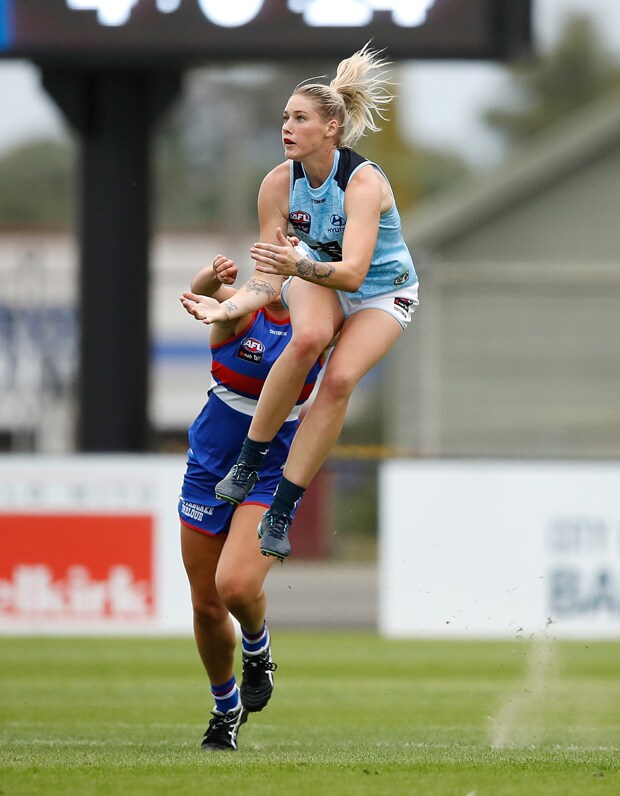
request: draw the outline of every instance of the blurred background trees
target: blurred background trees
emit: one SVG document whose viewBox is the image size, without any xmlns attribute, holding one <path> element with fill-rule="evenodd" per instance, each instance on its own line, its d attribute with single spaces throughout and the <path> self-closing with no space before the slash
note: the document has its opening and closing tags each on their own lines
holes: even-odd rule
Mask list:
<svg viewBox="0 0 620 796">
<path fill-rule="evenodd" d="M 486 122 L 506 138 L 509 144 L 521 143 L 606 93 L 620 86 L 620 67 L 617 60 L 613 60 L 603 47 L 591 18 L 576 15 L 567 19 L 557 46 L 547 57 L 506 66 L 511 74 L 515 92 L 508 103 L 500 107 L 490 108 L 483 114 Z"/>
<path fill-rule="evenodd" d="M 9 228 L 31 227 L 40 228 L 65 228 L 73 222 L 75 199 L 75 162 L 74 151 L 71 141 L 40 139 L 25 143 L 7 152 L 0 157 L 0 227 Z"/>
<path fill-rule="evenodd" d="M 183 95 L 163 122 L 155 147 L 153 192 L 155 205 L 154 226 L 162 229 L 223 228 L 256 227 L 256 194 L 263 175 L 283 158 L 279 130 L 282 108 L 293 86 L 310 74 L 329 75 L 334 65 L 301 63 L 285 70 L 268 64 L 235 67 L 198 69 L 187 73 Z M 508 65 L 514 89 L 502 104 L 484 111 L 485 121 L 511 144 L 520 143 L 620 84 L 620 68 L 604 49 L 593 24 L 587 17 L 569 17 L 556 47 L 548 55 L 532 61 Z M 37 139 L 0 155 L 0 227 L 69 227 L 74 222 L 75 184 L 78 160 L 74 141 L 68 136 L 65 141 Z M 402 211 L 467 174 L 467 167 L 459 154 L 407 143 L 399 132 L 405 111 L 396 100 L 381 134 L 362 139 L 357 147 L 365 156 L 379 161 L 391 179 Z"/>
<path fill-rule="evenodd" d="M 186 76 L 183 95 L 162 124 L 153 155 L 154 227 L 171 230 L 217 228 L 221 230 L 256 227 L 256 197 L 261 180 L 283 157 L 279 131 L 283 107 L 293 87 L 310 73 L 326 74 L 330 67 L 303 64 L 287 71 L 268 65 L 224 69 L 210 68 L 194 70 Z M 63 141 L 39 139 L 20 146 L 0 156 L 0 227 L 67 228 L 73 224 L 78 156 L 74 140 L 68 137 Z M 457 154 L 408 145 L 398 131 L 397 117 L 400 112 L 396 102 L 390 120 L 383 125 L 383 134 L 362 139 L 359 148 L 368 158 L 379 160 L 393 182 L 400 206 L 404 209 L 465 173 L 466 168 Z"/>
</svg>

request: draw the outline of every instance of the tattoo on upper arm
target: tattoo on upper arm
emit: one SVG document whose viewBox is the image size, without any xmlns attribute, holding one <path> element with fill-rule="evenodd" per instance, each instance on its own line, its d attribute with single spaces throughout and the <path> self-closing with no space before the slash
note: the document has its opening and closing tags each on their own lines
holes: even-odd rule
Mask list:
<svg viewBox="0 0 620 796">
<path fill-rule="evenodd" d="M 267 294 L 271 299 L 275 298 L 277 292 L 270 283 L 259 280 L 255 278 L 251 278 L 246 285 L 246 290 L 258 295 Z"/>
<path fill-rule="evenodd" d="M 303 258 L 297 262 L 295 267 L 300 277 L 311 276 L 318 280 L 322 280 L 330 277 L 336 270 L 334 264 L 312 260 L 308 258 Z"/>
</svg>

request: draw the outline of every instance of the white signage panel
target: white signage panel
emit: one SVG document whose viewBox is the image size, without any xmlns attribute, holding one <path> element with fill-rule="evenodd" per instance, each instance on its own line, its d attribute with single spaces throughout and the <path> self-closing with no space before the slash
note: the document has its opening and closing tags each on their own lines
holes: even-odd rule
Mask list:
<svg viewBox="0 0 620 796">
<path fill-rule="evenodd" d="M 383 464 L 380 476 L 380 516 L 379 621 L 381 633 L 390 636 L 504 637 L 545 633 L 556 636 L 620 637 L 620 464 L 592 462 L 436 461 L 393 460 Z"/>
</svg>

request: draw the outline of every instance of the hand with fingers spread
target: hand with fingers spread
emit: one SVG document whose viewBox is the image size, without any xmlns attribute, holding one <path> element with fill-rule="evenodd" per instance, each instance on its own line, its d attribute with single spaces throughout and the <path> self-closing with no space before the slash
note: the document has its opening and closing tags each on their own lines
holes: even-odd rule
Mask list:
<svg viewBox="0 0 620 796">
<path fill-rule="evenodd" d="M 228 302 L 220 303 L 216 299 L 187 291 L 182 294 L 180 300 L 186 311 L 197 319 L 206 324 L 210 324 L 218 322 L 224 322 L 230 320 L 226 308 Z"/>
<path fill-rule="evenodd" d="M 250 254 L 255 263 L 256 270 L 263 273 L 276 274 L 284 276 L 293 276 L 298 275 L 298 263 L 303 259 L 296 250 L 294 241 L 298 242 L 298 238 L 286 237 L 279 226 L 275 233 L 279 244 L 273 244 L 258 242 L 250 249 Z"/>
</svg>

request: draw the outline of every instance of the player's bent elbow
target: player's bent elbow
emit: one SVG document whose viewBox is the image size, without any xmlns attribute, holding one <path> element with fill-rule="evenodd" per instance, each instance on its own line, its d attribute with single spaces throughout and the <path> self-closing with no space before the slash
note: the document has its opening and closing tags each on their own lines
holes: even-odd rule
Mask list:
<svg viewBox="0 0 620 796">
<path fill-rule="evenodd" d="M 365 275 L 361 276 L 358 274 L 352 274 L 347 280 L 347 285 L 342 289 L 346 292 L 354 293 L 358 291 L 361 287 L 365 279 Z"/>
<path fill-rule="evenodd" d="M 341 289 L 347 292 L 353 293 L 358 291 L 361 287 L 367 275 L 370 263 L 362 264 L 355 264 L 351 263 L 349 267 L 341 273 L 345 284 Z"/>
</svg>

